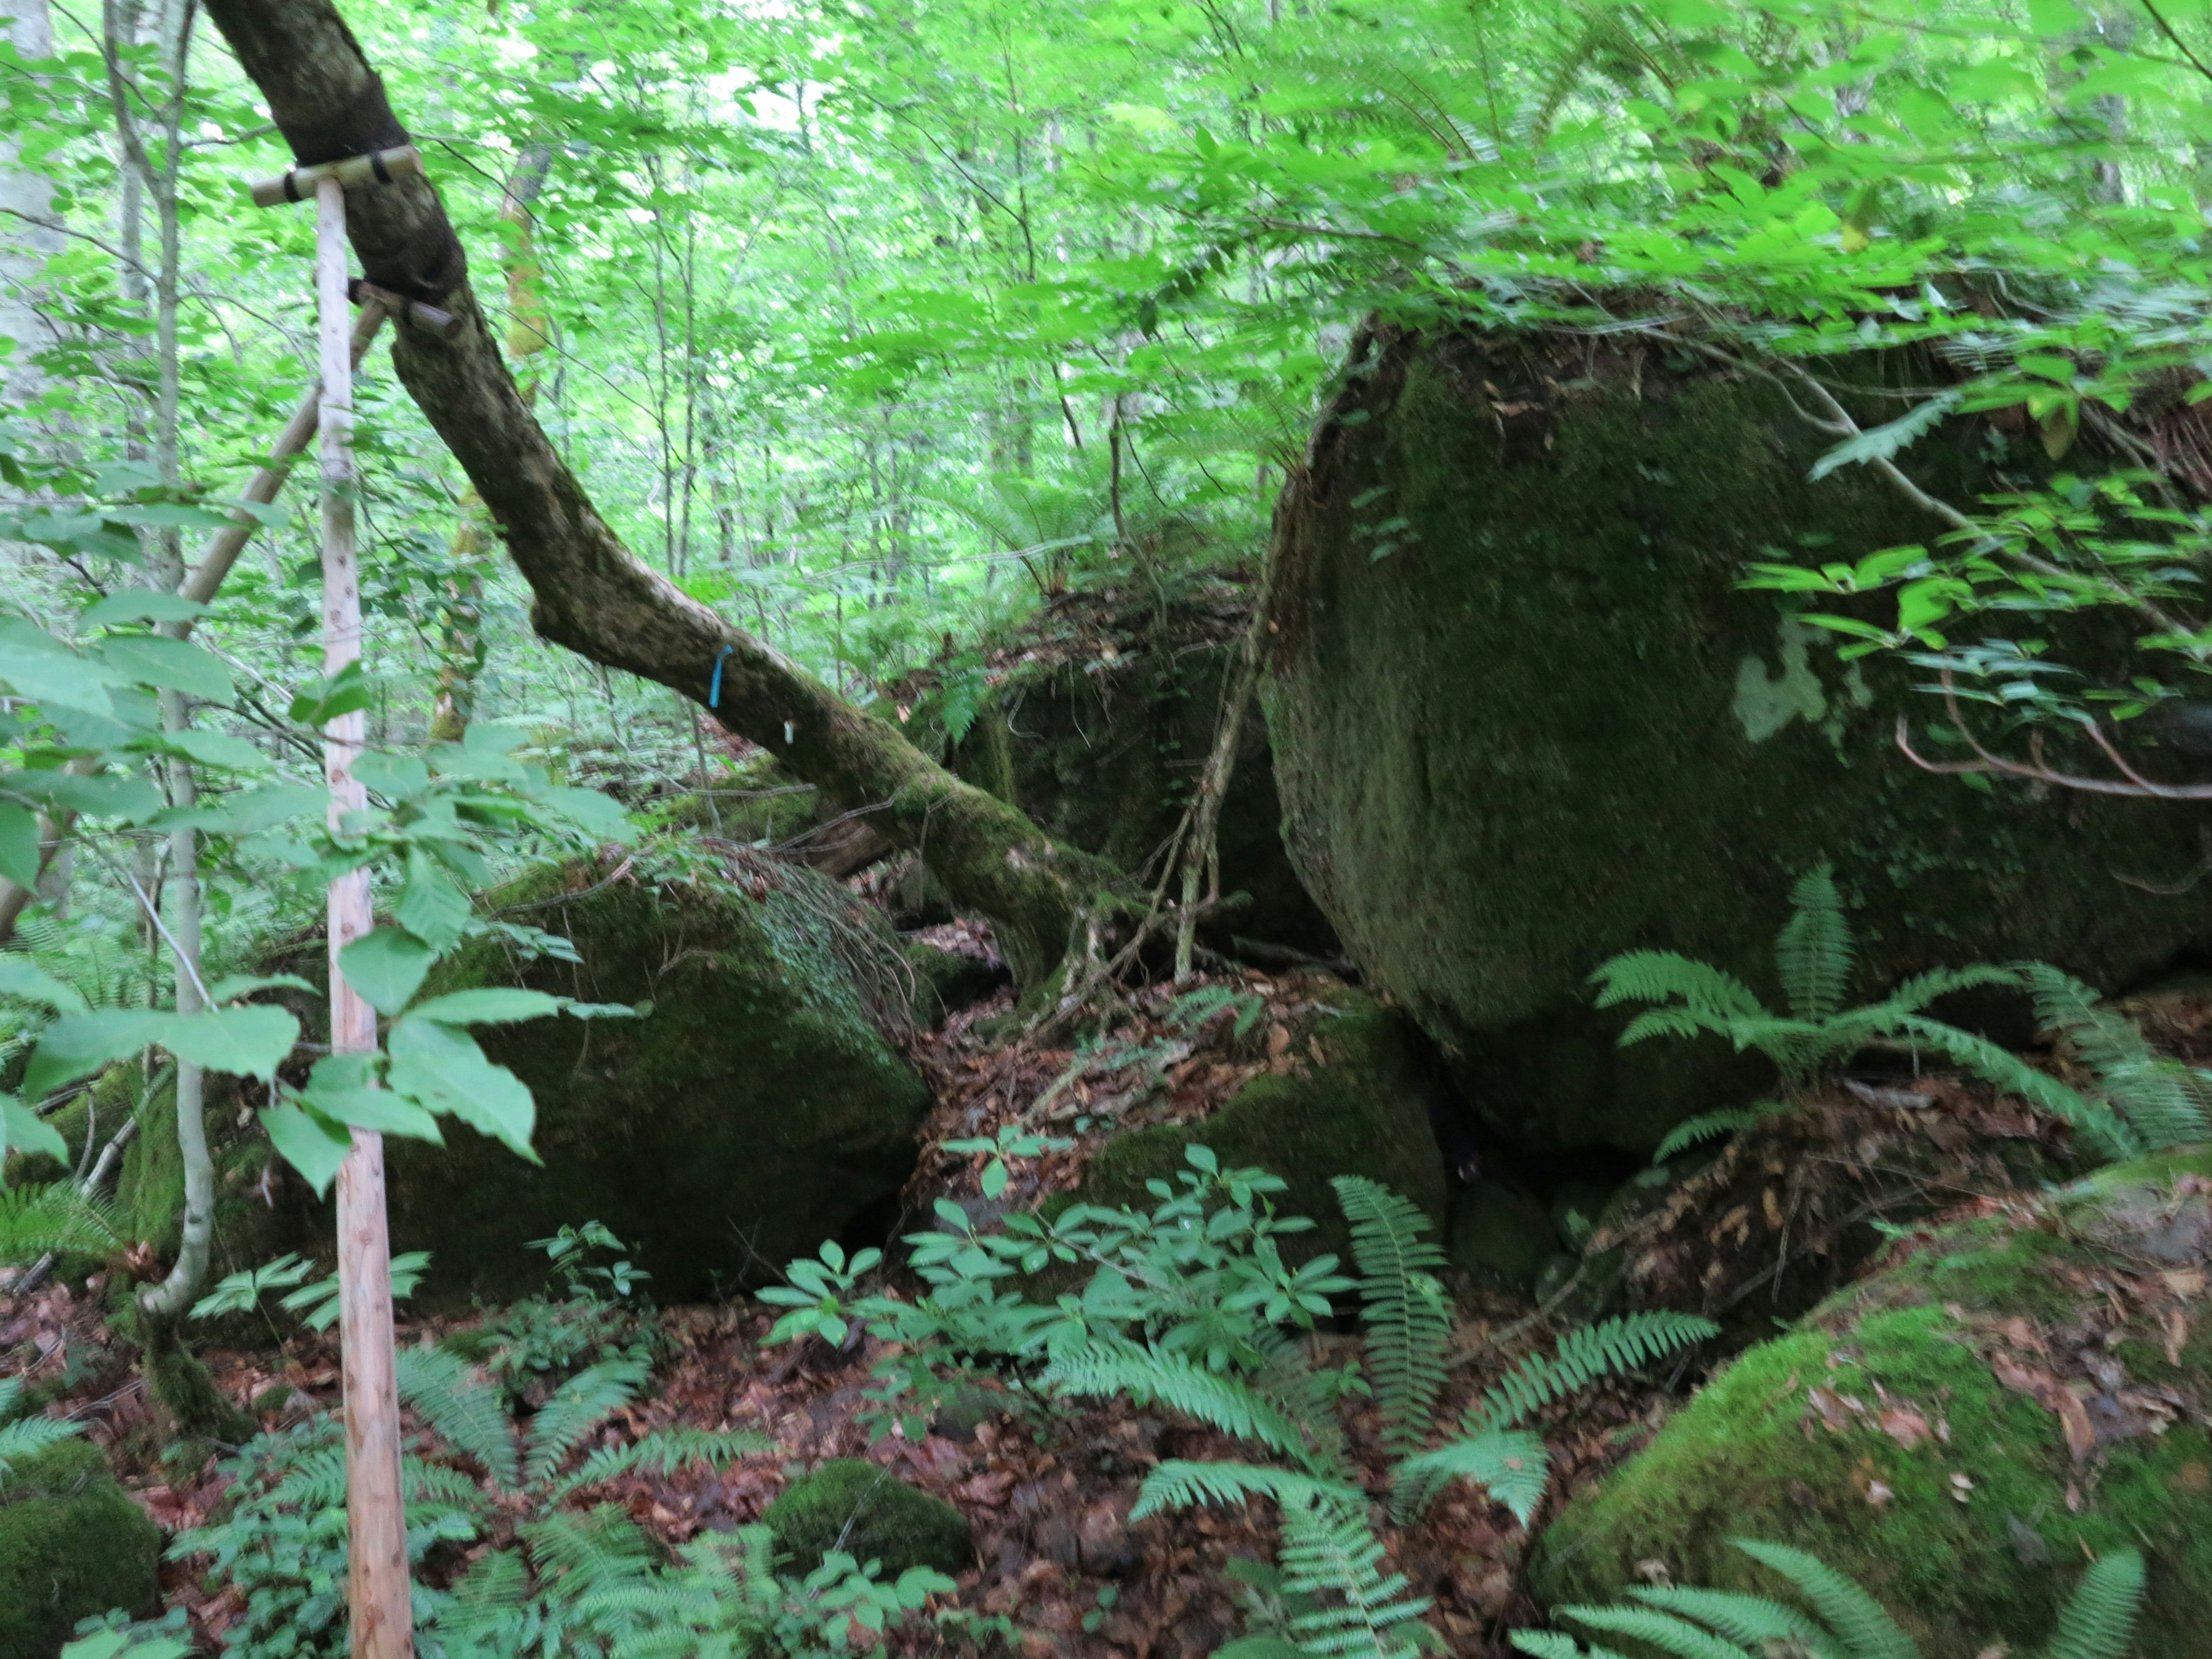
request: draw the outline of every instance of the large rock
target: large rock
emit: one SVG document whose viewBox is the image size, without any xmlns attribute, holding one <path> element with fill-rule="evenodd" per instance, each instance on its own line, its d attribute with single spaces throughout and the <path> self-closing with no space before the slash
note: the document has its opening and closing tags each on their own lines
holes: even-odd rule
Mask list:
<svg viewBox="0 0 2212 1659">
<path fill-rule="evenodd" d="M 138 1618 L 159 1610 L 158 1571 L 161 1533 L 108 1474 L 98 1447 L 75 1438 L 15 1463 L 0 1482 L 0 1659 L 55 1659 L 81 1620 L 118 1609 Z"/>
<path fill-rule="evenodd" d="M 761 861 L 744 880 L 629 877 L 563 898 L 567 884 L 593 884 L 597 872 L 548 870 L 494 896 L 514 919 L 568 935 L 583 960 L 514 963 L 497 943 L 476 941 L 434 975 L 430 989 L 509 983 L 647 1010 L 641 1019 L 551 1019 L 481 1030 L 485 1052 L 527 1081 L 537 1097 L 538 1168 L 459 1125 L 447 1128 L 447 1146 L 390 1142 L 390 1199 L 394 1249 L 433 1251 L 432 1296 L 505 1297 L 543 1281 L 545 1258 L 524 1246 L 566 1224 L 599 1219 L 629 1243 L 660 1300 L 699 1299 L 723 1288 L 774 1278 L 790 1258 L 868 1220 L 882 1224 L 916 1157 L 915 1132 L 929 1103 L 924 1085 L 883 1035 L 883 1010 L 902 1007 L 908 981 L 894 936 L 841 890 L 809 871 Z"/>
<path fill-rule="evenodd" d="M 1086 617 L 1072 638 L 1049 631 L 1050 617 L 1031 625 L 1039 635 L 995 670 L 991 692 L 951 758 L 963 777 L 1014 804 L 1056 838 L 1137 872 L 1175 830 L 1207 762 L 1246 611 L 1234 594 L 1216 611 L 1191 605 L 1156 627 L 1150 603 L 1124 611 L 1109 605 Z M 1266 726 L 1255 708 L 1245 720 L 1218 832 L 1223 891 L 1249 893 L 1252 902 L 1230 917 L 1224 932 L 1327 956 L 1335 950 L 1334 935 L 1293 872 L 1281 840 L 1281 810 Z"/>
<path fill-rule="evenodd" d="M 1075 1197 L 1086 1203 L 1150 1209 L 1157 1201 L 1146 1183 L 1162 1180 L 1175 1188 L 1177 1176 L 1189 1169 L 1184 1149 L 1194 1145 L 1210 1147 L 1224 1168 L 1259 1167 L 1285 1180 L 1287 1188 L 1273 1199 L 1278 1213 L 1310 1218 L 1317 1227 L 1285 1240 L 1285 1258 L 1302 1261 L 1324 1250 L 1349 1260 L 1349 1233 L 1330 1183 L 1337 1175 L 1366 1176 L 1419 1204 L 1442 1231 L 1448 1203 L 1448 1178 L 1432 1124 L 1452 1103 L 1426 1043 L 1400 1015 L 1362 994 L 1341 990 L 1285 1051 L 1284 1070 L 1255 1079 L 1211 1115 L 1186 1125 L 1145 1127 L 1112 1140 L 1090 1162 Z"/>
<path fill-rule="evenodd" d="M 1738 589 L 1747 561 L 1814 549 L 1841 559 L 1940 532 L 1863 467 L 1808 483 L 1807 467 L 1827 441 L 1792 416 L 1779 389 L 1639 346 L 1380 331 L 1367 338 L 1279 516 L 1266 705 L 1292 861 L 1354 957 L 1455 1057 L 1463 1085 L 1495 1127 L 1537 1147 L 1650 1147 L 1670 1123 L 1759 1088 L 1763 1078 L 1716 1043 L 1655 1042 L 1618 1052 L 1620 1019 L 1589 1011 L 1586 976 L 1607 957 L 1637 945 L 1680 949 L 1767 985 L 1766 954 L 1796 878 L 1828 859 L 1861 920 L 1869 979 L 1883 983 L 1933 964 L 2039 956 L 2115 990 L 2212 933 L 2212 882 L 2175 897 L 2123 879 L 2168 883 L 2202 861 L 2197 809 L 2000 787 L 1983 793 L 1912 768 L 1892 743 L 1899 712 L 1925 719 L 1937 706 L 1906 686 L 1924 673 L 1874 662 L 1844 668 L 1768 594 Z M 1990 433 L 1963 421 L 1910 452 L 1915 472 L 1953 499 L 1970 500 L 2004 482 L 1980 461 Z"/>
<path fill-rule="evenodd" d="M 2079 1565 L 2092 1553 L 2132 1545 L 2148 1557 L 2148 1606 L 2134 1649 L 2144 1659 L 2201 1655 L 2212 1613 L 2212 1338 L 2204 1303 L 2212 1256 L 2212 1153 L 2146 1160 L 1942 1232 L 1905 1261 L 1829 1300 L 1790 1334 L 1750 1350 L 1711 1381 L 1628 1465 L 1571 1504 L 1542 1536 L 1529 1577 L 1544 1605 L 1609 1600 L 1662 1565 L 1674 1583 L 1775 1590 L 1727 1539 L 1747 1536 L 1807 1549 L 1872 1590 L 1931 1654 L 1975 1654 L 1998 1639 L 2039 1652 Z"/>
</svg>

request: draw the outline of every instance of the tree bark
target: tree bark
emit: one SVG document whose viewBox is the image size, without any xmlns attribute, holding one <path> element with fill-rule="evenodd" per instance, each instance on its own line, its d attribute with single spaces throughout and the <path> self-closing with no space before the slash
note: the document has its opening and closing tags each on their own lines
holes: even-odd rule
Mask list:
<svg viewBox="0 0 2212 1659">
<path fill-rule="evenodd" d="M 532 623 L 539 635 L 605 665 L 649 678 L 707 707 L 724 726 L 766 749 L 846 811 L 862 810 L 895 842 L 919 851 L 957 904 L 989 917 L 1018 984 L 1043 981 L 1067 951 L 1076 921 L 1114 878 L 1108 866 L 1055 842 L 1018 811 L 958 779 L 767 645 L 726 623 L 633 556 L 597 513 L 582 486 L 549 443 L 511 376 L 468 284 L 464 255 L 434 188 L 422 178 L 349 191 L 349 227 L 369 281 L 450 310 L 462 325 L 443 340 L 403 328 L 396 331 L 392 358 L 400 380 L 469 476 L 534 595 Z M 206 9 L 262 94 L 301 165 L 380 150 L 408 142 L 376 76 L 331 0 L 210 0 Z"/>
</svg>

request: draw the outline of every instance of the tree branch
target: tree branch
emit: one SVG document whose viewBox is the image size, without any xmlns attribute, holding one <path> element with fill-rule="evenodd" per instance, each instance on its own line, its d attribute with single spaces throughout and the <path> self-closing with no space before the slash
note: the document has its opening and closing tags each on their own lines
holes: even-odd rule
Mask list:
<svg viewBox="0 0 2212 1659">
<path fill-rule="evenodd" d="M 539 635 L 594 661 L 666 684 L 817 786 L 842 808 L 887 801 L 876 822 L 897 844 L 918 850 L 957 903 L 994 921 L 1006 958 L 1024 987 L 1046 979 L 1066 951 L 1075 921 L 1113 873 L 1099 861 L 1056 843 L 1017 811 L 961 781 L 769 646 L 729 624 L 638 560 L 623 545 L 544 435 L 507 370 L 468 283 L 465 256 L 429 181 L 413 178 L 348 191 L 349 232 L 369 282 L 453 312 L 459 323 L 448 339 L 403 331 L 392 347 L 398 376 L 470 477 L 535 597 L 532 621 Z M 207 8 L 303 165 L 409 143 L 363 53 L 331 0 L 210 0 Z"/>
</svg>

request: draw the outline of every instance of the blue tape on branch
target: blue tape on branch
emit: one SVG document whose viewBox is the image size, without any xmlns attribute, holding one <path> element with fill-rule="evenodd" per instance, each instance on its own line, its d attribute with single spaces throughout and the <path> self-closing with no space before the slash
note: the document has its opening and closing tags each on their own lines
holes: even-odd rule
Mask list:
<svg viewBox="0 0 2212 1659">
<path fill-rule="evenodd" d="M 723 660 L 733 652 L 733 647 L 725 643 L 715 660 L 710 684 L 708 703 L 710 709 L 718 708 L 722 679 Z"/>
</svg>

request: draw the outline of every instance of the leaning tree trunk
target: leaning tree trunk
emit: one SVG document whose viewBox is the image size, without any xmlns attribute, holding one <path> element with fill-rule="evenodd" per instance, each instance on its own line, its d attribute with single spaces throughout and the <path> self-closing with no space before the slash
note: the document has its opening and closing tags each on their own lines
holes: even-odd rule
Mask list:
<svg viewBox="0 0 2212 1659">
<path fill-rule="evenodd" d="M 466 471 L 535 596 L 532 620 L 540 635 L 604 665 L 653 679 L 706 706 L 726 727 L 762 746 L 846 810 L 863 809 L 895 842 L 918 851 L 957 904 L 988 915 L 1018 983 L 1043 981 L 1066 951 L 1074 926 L 1109 875 L 1096 860 L 1056 843 L 1018 811 L 959 780 L 768 646 L 726 623 L 632 556 L 597 513 L 582 486 L 550 444 L 507 370 L 467 283 L 465 256 L 435 191 L 424 179 L 349 191 L 349 229 L 369 282 L 448 309 L 462 320 L 449 339 L 398 329 L 392 355 L 400 380 Z M 380 150 L 408 143 L 374 72 L 331 0 L 209 0 L 208 12 L 270 104 L 273 118 L 303 166 Z"/>
</svg>

